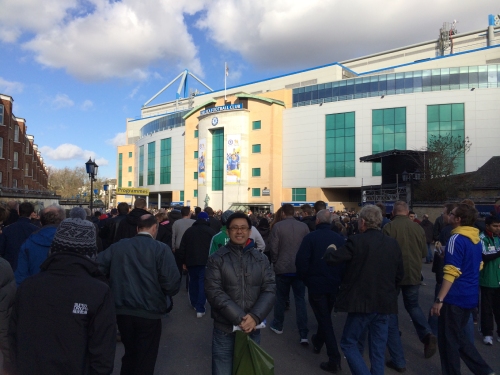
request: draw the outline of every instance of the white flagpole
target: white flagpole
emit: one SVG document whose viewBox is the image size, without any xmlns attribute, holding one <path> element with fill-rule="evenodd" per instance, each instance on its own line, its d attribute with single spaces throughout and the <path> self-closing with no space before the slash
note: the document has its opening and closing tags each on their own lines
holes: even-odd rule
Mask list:
<svg viewBox="0 0 500 375">
<path fill-rule="evenodd" d="M 225 95 L 225 102 L 227 98 L 226 96 L 226 92 L 227 80 L 227 62 L 225 62 L 225 68 L 224 73 L 225 81 L 224 85 L 225 85 L 224 91 Z"/>
</svg>

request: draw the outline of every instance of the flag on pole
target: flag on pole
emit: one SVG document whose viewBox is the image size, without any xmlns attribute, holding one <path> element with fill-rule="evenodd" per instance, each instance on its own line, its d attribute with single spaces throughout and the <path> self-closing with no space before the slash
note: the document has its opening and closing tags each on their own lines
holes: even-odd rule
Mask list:
<svg viewBox="0 0 500 375">
<path fill-rule="evenodd" d="M 227 77 L 229 73 L 229 69 L 226 61 L 225 64 L 225 69 L 224 86 L 224 99 L 226 102 L 227 98 L 226 93 L 227 81 Z"/>
<path fill-rule="evenodd" d="M 229 68 L 227 64 L 226 62 L 226 64 L 225 75 L 228 76 L 229 74 Z"/>
</svg>

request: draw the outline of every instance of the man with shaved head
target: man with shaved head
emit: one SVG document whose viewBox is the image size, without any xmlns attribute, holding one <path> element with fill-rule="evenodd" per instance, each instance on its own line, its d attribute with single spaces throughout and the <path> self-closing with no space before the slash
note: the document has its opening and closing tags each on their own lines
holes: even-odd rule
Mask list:
<svg viewBox="0 0 500 375">
<path fill-rule="evenodd" d="M 166 296 L 173 296 L 178 292 L 180 285 L 180 275 L 172 252 L 166 244 L 156 240 L 158 225 L 156 218 L 150 214 L 145 214 L 137 218 L 137 235 L 131 238 L 125 238 L 112 245 L 98 256 L 99 270 L 109 277 L 111 289 L 114 295 L 118 326 L 125 349 L 125 353 L 122 359 L 122 365 L 121 374 L 138 374 L 153 375 L 157 356 L 162 327 L 161 319 L 167 311 L 167 305 Z"/>
</svg>

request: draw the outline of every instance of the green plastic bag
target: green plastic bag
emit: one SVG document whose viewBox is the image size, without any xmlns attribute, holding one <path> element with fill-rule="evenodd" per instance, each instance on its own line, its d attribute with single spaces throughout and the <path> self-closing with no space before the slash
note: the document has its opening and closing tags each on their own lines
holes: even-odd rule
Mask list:
<svg viewBox="0 0 500 375">
<path fill-rule="evenodd" d="M 233 368 L 232 375 L 274 375 L 274 359 L 267 353 L 246 334 L 241 331 L 237 331 L 235 341 L 233 361 Z"/>
</svg>

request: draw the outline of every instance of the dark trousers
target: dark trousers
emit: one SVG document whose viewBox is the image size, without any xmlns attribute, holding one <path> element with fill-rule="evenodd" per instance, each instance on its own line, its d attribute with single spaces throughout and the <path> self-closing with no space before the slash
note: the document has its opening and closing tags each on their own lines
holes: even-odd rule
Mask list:
<svg viewBox="0 0 500 375">
<path fill-rule="evenodd" d="M 497 326 L 497 332 L 500 337 L 500 288 L 481 287 L 481 331 L 484 336 L 493 336 L 494 324 L 494 319 Z"/>
<path fill-rule="evenodd" d="M 325 344 L 329 361 L 339 365 L 341 358 L 333 328 L 331 317 L 331 313 L 333 309 L 336 295 L 335 293 L 325 294 L 315 294 L 309 293 L 309 302 L 314 313 L 318 324 L 314 345 L 319 349 Z"/>
<path fill-rule="evenodd" d="M 157 357 L 162 328 L 161 319 L 149 319 L 127 315 L 117 315 L 117 322 L 121 335 L 121 339 L 125 349 L 125 353 L 122 359 L 121 375 L 153 375 Z"/>
<path fill-rule="evenodd" d="M 488 375 L 494 372 L 485 362 L 473 344 L 467 337 L 465 330 L 469 320 L 472 309 L 464 309 L 454 305 L 443 303 L 440 313 L 438 324 L 438 344 L 441 362 L 442 375 L 460 375 L 460 359 L 462 359 L 472 373 L 476 375 Z"/>
</svg>

